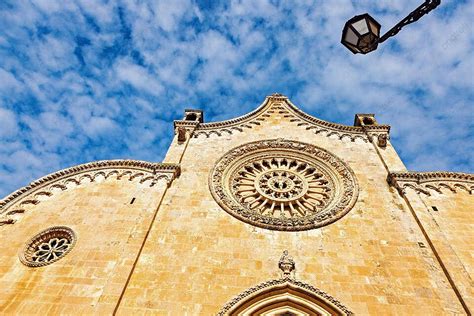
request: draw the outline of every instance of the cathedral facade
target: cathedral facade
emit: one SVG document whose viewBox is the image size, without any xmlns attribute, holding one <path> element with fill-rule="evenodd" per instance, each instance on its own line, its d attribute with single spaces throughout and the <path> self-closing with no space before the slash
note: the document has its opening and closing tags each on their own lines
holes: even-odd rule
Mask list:
<svg viewBox="0 0 474 316">
<path fill-rule="evenodd" d="M 183 119 L 174 122 L 175 135 L 163 163 L 128 160 L 98 161 L 72 167 L 45 176 L 14 192 L 0 202 L 0 314 L 237 315 L 468 315 L 473 312 L 474 232 L 474 175 L 465 173 L 408 171 L 389 141 L 390 126 L 379 124 L 373 114 L 356 114 L 353 126 L 330 123 L 304 113 L 282 95 L 276 93 L 266 98 L 262 105 L 249 114 L 228 121 L 205 123 L 202 110 L 186 110 Z"/>
</svg>

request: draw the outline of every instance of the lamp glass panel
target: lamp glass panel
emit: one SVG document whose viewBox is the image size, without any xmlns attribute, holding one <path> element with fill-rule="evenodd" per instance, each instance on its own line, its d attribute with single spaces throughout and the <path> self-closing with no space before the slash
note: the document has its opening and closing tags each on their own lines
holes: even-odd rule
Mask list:
<svg viewBox="0 0 474 316">
<path fill-rule="evenodd" d="M 358 37 L 354 31 L 350 28 L 347 28 L 347 29 L 344 40 L 349 43 L 355 46 L 358 42 Z"/>
<path fill-rule="evenodd" d="M 379 27 L 371 21 L 369 19 L 369 23 L 372 33 L 373 33 L 378 36 L 379 36 Z"/>
<path fill-rule="evenodd" d="M 358 33 L 362 35 L 368 33 L 369 31 L 367 23 L 368 22 L 364 19 L 363 19 L 356 22 L 352 23 L 352 26 L 356 29 Z"/>
<path fill-rule="evenodd" d="M 361 53 L 359 52 L 361 52 L 359 48 L 351 44 L 346 42 L 346 45 L 352 49 L 353 51 Z"/>
</svg>

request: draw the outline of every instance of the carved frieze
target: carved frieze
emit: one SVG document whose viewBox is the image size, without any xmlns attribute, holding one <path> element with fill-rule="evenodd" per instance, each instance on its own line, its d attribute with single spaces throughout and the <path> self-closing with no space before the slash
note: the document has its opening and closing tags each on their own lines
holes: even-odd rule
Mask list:
<svg viewBox="0 0 474 316">
<path fill-rule="evenodd" d="M 323 226 L 333 222 L 345 215 L 352 207 L 357 199 L 358 187 L 356 179 L 351 169 L 340 159 L 331 153 L 316 146 L 300 142 L 280 139 L 275 139 L 248 143 L 235 148 L 224 155 L 216 164 L 210 175 L 209 182 L 210 189 L 214 198 L 221 207 L 236 218 L 253 225 L 269 229 L 288 231 L 294 231 L 305 230 Z"/>
<path fill-rule="evenodd" d="M 213 135 L 218 136 L 230 135 L 236 132 L 242 132 L 246 129 L 251 129 L 261 124 L 273 115 L 279 115 L 284 118 L 295 124 L 295 126 L 301 127 L 311 131 L 317 134 L 335 138 L 341 140 L 360 141 L 367 142 L 369 141 L 364 129 L 360 126 L 349 126 L 323 121 L 305 113 L 299 109 L 284 96 L 280 94 L 276 93 L 267 97 L 263 104 L 255 110 L 243 116 L 233 119 L 220 122 L 208 123 L 203 123 L 198 126 L 193 133 L 193 137 L 197 138 L 201 136 L 210 137 Z"/>
<path fill-rule="evenodd" d="M 429 196 L 434 192 L 441 194 L 445 191 L 448 191 L 453 193 L 462 192 L 474 194 L 474 174 L 455 172 L 399 172 L 395 173 L 390 173 L 388 176 L 387 181 L 398 190 L 403 195 L 407 189 L 412 189 L 418 193 L 422 193 Z"/>
</svg>

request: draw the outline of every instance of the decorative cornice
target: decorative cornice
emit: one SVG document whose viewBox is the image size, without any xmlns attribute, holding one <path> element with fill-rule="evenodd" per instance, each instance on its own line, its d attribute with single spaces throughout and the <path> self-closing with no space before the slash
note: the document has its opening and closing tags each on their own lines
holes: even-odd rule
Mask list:
<svg viewBox="0 0 474 316">
<path fill-rule="evenodd" d="M 325 292 L 309 284 L 286 277 L 287 278 L 276 279 L 265 282 L 244 291 L 230 301 L 221 309 L 217 315 L 218 316 L 228 315 L 228 312 L 238 304 L 252 297 L 257 295 L 261 292 L 274 288 L 281 288 L 287 286 L 291 288 L 296 288 L 304 291 L 316 296 L 324 301 L 337 310 L 343 315 L 355 315 L 339 301 Z"/>
<path fill-rule="evenodd" d="M 256 109 L 249 113 L 233 119 L 217 122 L 199 124 L 193 133 L 193 137 L 198 137 L 202 135 L 209 137 L 213 134 L 217 136 L 228 135 L 232 134 L 237 131 L 242 132 L 246 129 L 250 129 L 257 125 L 259 125 L 273 114 L 276 113 L 280 115 L 299 126 L 305 127 L 307 130 L 311 130 L 316 134 L 326 135 L 327 137 L 334 136 L 341 140 L 346 138 L 352 141 L 359 139 L 365 142 L 369 142 L 365 129 L 359 126 L 350 126 L 324 121 L 305 113 L 294 105 L 286 96 L 277 93 L 270 96 L 266 97 L 265 101 Z M 388 133 L 387 125 L 377 125 Z"/>
<path fill-rule="evenodd" d="M 357 134 L 363 134 L 364 132 L 362 128 L 357 126 L 352 126 L 335 123 L 322 120 L 312 116 L 306 113 L 301 110 L 295 105 L 287 99 L 286 102 L 289 108 L 303 120 L 309 123 L 322 127 L 329 128 L 329 129 L 341 132 L 349 132 Z"/>
<path fill-rule="evenodd" d="M 174 120 L 174 132 L 178 137 L 177 136 L 178 143 L 183 143 L 188 137 L 192 136 L 195 130 L 200 124 L 200 122 L 198 121 Z"/>
<path fill-rule="evenodd" d="M 460 192 L 466 192 L 474 195 L 474 174 L 455 172 L 447 172 L 439 171 L 437 172 L 397 172 L 389 174 L 387 180 L 389 184 L 395 187 L 401 194 L 405 194 L 406 189 L 410 188 L 414 190 L 418 193 L 422 193 L 426 195 L 431 195 L 431 190 L 441 194 L 443 193 L 442 189 L 447 189 L 453 193 Z"/>
<path fill-rule="evenodd" d="M 362 127 L 367 136 L 370 142 L 371 141 L 372 142 L 374 138 L 377 140 L 377 145 L 382 148 L 386 147 L 387 143 L 387 142 L 390 138 L 389 134 L 390 130 L 390 126 L 388 125 L 364 125 Z"/>
<path fill-rule="evenodd" d="M 244 127 L 249 129 L 253 127 L 252 125 L 260 125 L 260 121 L 266 120 L 265 118 L 260 116 L 264 113 L 264 111 L 267 107 L 274 98 L 270 96 L 266 98 L 264 102 L 256 109 L 247 114 L 233 119 L 217 122 L 203 123 L 199 125 L 194 134 L 194 137 L 197 137 L 201 135 L 208 137 L 213 134 L 219 136 L 227 134 L 232 134 L 236 131 L 243 132 Z"/>
<path fill-rule="evenodd" d="M 0 201 L 0 226 L 6 224 L 13 224 L 16 220 L 12 217 L 16 214 L 21 214 L 25 212 L 25 207 L 32 204 L 35 205 L 41 202 L 40 196 L 51 196 L 58 189 L 62 191 L 66 190 L 71 186 L 75 186 L 80 185 L 84 181 L 94 182 L 98 176 L 102 176 L 106 179 L 113 176 L 118 180 L 127 178 L 130 181 L 137 179 L 141 183 L 148 182 L 150 187 L 154 186 L 157 182 L 162 180 L 167 182 L 168 187 L 180 173 L 180 168 L 179 164 L 160 163 L 153 163 L 144 161 L 132 160 L 104 160 L 78 165 L 55 172 L 30 183 L 30 184 L 10 194 Z"/>
<path fill-rule="evenodd" d="M 383 132 L 385 133 L 389 133 L 391 127 L 389 126 L 391 125 L 366 125 L 362 127 L 363 130 L 367 132 L 379 133 Z"/>
<path fill-rule="evenodd" d="M 174 128 L 181 127 L 194 128 L 201 124 L 200 123 L 196 121 L 177 120 L 176 120 L 172 123 L 174 123 Z"/>
</svg>

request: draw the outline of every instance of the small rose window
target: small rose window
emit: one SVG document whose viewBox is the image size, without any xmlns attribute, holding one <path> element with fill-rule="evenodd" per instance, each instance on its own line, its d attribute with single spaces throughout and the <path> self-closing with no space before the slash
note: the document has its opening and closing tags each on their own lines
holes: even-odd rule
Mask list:
<svg viewBox="0 0 474 316">
<path fill-rule="evenodd" d="M 23 264 L 32 267 L 44 266 L 55 262 L 63 257 L 71 250 L 75 243 L 76 239 L 76 235 L 70 228 L 62 226 L 56 226 L 47 229 L 39 233 L 29 240 L 20 254 L 20 259 Z"/>
</svg>

